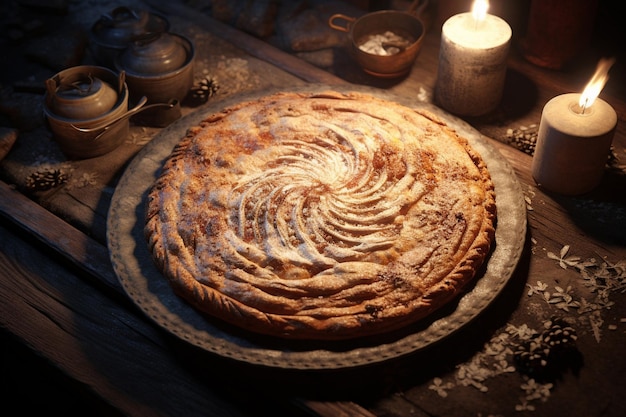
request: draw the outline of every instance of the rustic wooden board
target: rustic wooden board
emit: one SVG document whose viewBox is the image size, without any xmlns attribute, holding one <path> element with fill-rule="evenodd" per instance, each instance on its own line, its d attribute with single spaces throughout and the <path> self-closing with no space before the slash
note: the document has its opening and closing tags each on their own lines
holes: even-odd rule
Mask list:
<svg viewBox="0 0 626 417">
<path fill-rule="evenodd" d="M 0 214 L 21 227 L 28 233 L 32 235 L 58 253 L 88 273 L 96 276 L 100 283 L 106 285 L 119 292 L 121 288 L 117 279 L 110 265 L 108 250 L 101 244 L 61 219 L 51 212 L 46 210 L 19 192 L 10 187 L 5 183 L 0 181 Z"/>
<path fill-rule="evenodd" d="M 0 326 L 14 334 L 32 349 L 48 359 L 52 364 L 127 415 L 158 416 L 187 416 L 223 415 L 242 416 L 250 415 L 230 403 L 211 388 L 210 381 L 201 382 L 192 370 L 180 365 L 172 354 L 168 337 L 137 313 L 133 306 L 123 299 L 113 300 L 80 278 L 81 273 L 75 268 L 61 265 L 54 259 L 58 254 L 34 246 L 23 240 L 13 231 L 0 224 L 0 264 L 10 279 L 2 280 L 2 298 L 0 302 Z"/>
<path fill-rule="evenodd" d="M 19 337 L 36 352 L 128 415 L 204 415 L 216 413 L 226 416 L 256 415 L 239 409 L 242 398 L 234 398 L 207 381 L 218 369 L 192 371 L 182 358 L 198 358 L 187 351 L 172 360 L 181 343 L 154 326 L 119 293 L 121 289 L 108 263 L 106 248 L 94 246 L 92 240 L 5 184 L 0 182 L 0 268 L 2 277 L 1 326 Z M 557 252 L 565 244 L 575 244 L 576 254 L 618 260 L 626 258 L 626 222 L 613 221 L 602 224 L 601 219 L 608 214 L 623 219 L 626 193 L 614 193 L 626 189 L 623 173 L 609 177 L 594 194 L 580 198 L 565 198 L 545 193 L 535 187 L 530 174 L 530 157 L 508 146 L 493 142 L 515 170 L 529 205 L 529 251 L 538 251 L 527 258 L 516 275 L 521 285 L 541 279 L 551 282 L 565 282 L 572 277 L 565 271 L 555 272 L 554 262 L 544 257 L 547 250 Z M 327 416 L 412 415 L 465 415 L 486 414 L 487 401 L 492 407 L 511 405 L 520 389 L 507 380 L 490 396 L 468 389 L 465 394 L 442 399 L 428 390 L 428 377 L 443 375 L 413 364 L 407 371 L 421 375 L 409 387 L 400 385 L 397 376 L 406 369 L 390 368 L 383 378 L 385 389 L 380 395 L 340 396 L 334 397 L 359 401 L 312 401 L 316 386 L 301 390 L 297 399 L 283 399 L 297 404 L 307 413 Z M 548 404 L 540 404 L 532 415 L 560 415 L 566 410 L 572 415 L 618 416 L 625 400 L 617 395 L 623 390 L 623 332 L 620 326 L 618 331 L 606 335 L 614 341 L 601 344 L 589 343 L 580 347 L 587 357 L 582 376 L 571 376 L 559 385 Z M 502 141 L 507 129 L 539 122 L 542 104 L 554 95 L 578 90 L 590 71 L 557 72 L 534 67 L 513 54 L 509 62 L 512 87 L 497 114 L 470 121 L 474 127 L 488 137 Z M 438 36 L 428 36 L 411 78 L 392 83 L 379 83 L 381 88 L 390 88 L 410 99 L 431 94 L 436 76 Z M 250 45 L 251 54 L 263 60 L 266 55 L 277 68 L 285 66 L 293 73 L 318 82 L 309 65 L 288 64 L 293 58 L 230 30 L 224 34 L 235 45 Z M 618 73 L 613 72 L 605 93 L 621 118 L 614 142 L 622 164 L 626 156 L 626 106 L 623 100 L 610 95 L 624 90 Z M 498 303 L 493 319 L 503 311 L 511 311 L 520 300 L 520 294 L 514 292 Z M 351 379 L 328 378 L 330 391 L 339 385 L 366 381 L 372 375 L 364 374 Z M 519 323 L 526 323 L 532 302 L 523 301 L 515 313 Z M 171 372 L 175 383 L 189 389 L 189 396 L 172 398 L 180 387 L 169 387 Z M 477 349 L 473 334 L 461 340 L 465 349 Z M 186 19 L 204 24 L 213 22 L 196 13 L 191 17 L 186 11 Z M 341 75 L 358 82 L 371 83 L 346 69 Z M 623 303 L 611 311 L 610 319 L 624 317 Z M 456 358 L 447 358 L 436 370 L 457 364 Z M 147 2 L 176 8 L 185 6 L 155 1 Z M 105 352 L 103 361 L 95 360 L 91 354 Z M 207 28 L 219 34 L 223 24 Z M 189 400 L 184 411 L 179 401 Z M 20 228 L 5 227 L 8 223 L 17 224 Z M 41 248 L 30 236 L 44 243 Z M 113 289 L 103 294 L 100 288 Z M 130 372 L 119 371 L 127 366 Z"/>
</svg>

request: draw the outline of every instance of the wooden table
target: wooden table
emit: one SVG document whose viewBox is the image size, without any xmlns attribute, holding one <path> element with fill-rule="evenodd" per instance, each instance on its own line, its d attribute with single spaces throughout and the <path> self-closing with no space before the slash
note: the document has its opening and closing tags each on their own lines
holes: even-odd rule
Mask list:
<svg viewBox="0 0 626 417">
<path fill-rule="evenodd" d="M 113 271 L 106 243 L 106 216 L 115 184 L 128 162 L 160 129 L 132 126 L 132 140 L 108 156 L 71 165 L 76 181 L 39 193 L 24 193 L 14 172 L 22 172 L 10 155 L 3 161 L 5 177 L 0 184 L 0 324 L 5 333 L 66 374 L 76 387 L 106 404 L 99 409 L 104 415 L 155 416 L 244 416 L 261 415 L 377 416 L 562 415 L 592 417 L 624 415 L 625 404 L 626 284 L 626 104 L 621 76 L 609 82 L 602 96 L 618 111 L 619 123 L 614 142 L 615 159 L 598 189 L 584 196 L 566 197 L 544 192 L 535 185 L 530 172 L 532 156 L 516 147 L 512 138 L 533 131 L 545 102 L 555 95 L 581 89 L 595 56 L 570 71 L 549 71 L 525 62 L 514 48 L 509 61 L 505 95 L 498 111 L 485 117 L 465 119 L 497 149 L 514 169 L 526 199 L 528 228 L 522 257 L 506 288 L 474 321 L 439 343 L 415 353 L 372 366 L 312 372 L 254 366 L 204 352 L 175 337 L 145 317 L 124 292 Z M 403 80 L 381 81 L 362 74 L 356 66 L 345 59 L 331 71 L 322 70 L 179 3 L 148 1 L 203 48 L 197 64 L 216 71 L 225 62 L 242 66 L 247 77 L 222 83 L 226 88 L 210 100 L 222 100 L 231 93 L 280 87 L 285 89 L 322 84 L 331 86 L 370 85 L 416 101 L 431 102 L 436 78 L 439 31 L 430 30 L 411 74 Z M 576 349 L 551 359 L 556 368 L 546 380 L 530 379 L 513 357 L 534 330 L 540 334 L 554 317 L 565 319 L 577 333 Z M 183 110 L 187 114 L 198 109 L 186 106 Z"/>
</svg>

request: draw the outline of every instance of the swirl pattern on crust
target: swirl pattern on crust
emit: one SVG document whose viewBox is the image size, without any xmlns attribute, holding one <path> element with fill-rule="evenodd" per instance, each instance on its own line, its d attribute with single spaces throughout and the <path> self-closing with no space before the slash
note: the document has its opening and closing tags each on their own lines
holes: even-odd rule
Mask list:
<svg viewBox="0 0 626 417">
<path fill-rule="evenodd" d="M 329 92 L 321 94 L 281 93 L 228 108 L 192 128 L 173 151 L 148 196 L 145 233 L 154 260 L 177 294 L 201 311 L 251 331 L 294 339 L 345 339 L 390 331 L 421 319 L 453 299 L 474 276 L 489 253 L 495 230 L 495 194 L 486 166 L 465 140 L 431 115 L 367 95 Z"/>
</svg>

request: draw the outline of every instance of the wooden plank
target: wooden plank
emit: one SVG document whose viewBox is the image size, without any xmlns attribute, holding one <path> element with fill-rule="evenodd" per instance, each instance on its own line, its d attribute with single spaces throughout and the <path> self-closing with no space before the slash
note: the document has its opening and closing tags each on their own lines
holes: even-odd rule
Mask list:
<svg viewBox="0 0 626 417">
<path fill-rule="evenodd" d="M 302 403 L 312 410 L 314 410 L 319 416 L 328 417 L 377 417 L 373 413 L 355 403 L 347 401 L 328 402 L 320 401 L 302 400 Z"/>
<path fill-rule="evenodd" d="M 84 281 L 73 271 L 59 264 L 50 253 L 34 246 L 21 238 L 17 232 L 0 223 L 0 327 L 9 331 L 29 347 L 90 391 L 95 393 L 125 415 L 146 417 L 215 415 L 238 417 L 250 416 L 236 403 L 225 399 L 211 386 L 210 372 L 203 379 L 193 367 L 184 366 L 176 352 L 168 335 L 139 314 L 131 304 L 110 298 Z"/>
<path fill-rule="evenodd" d="M 26 231 L 83 270 L 96 277 L 105 285 L 118 292 L 123 292 L 112 268 L 107 248 L 101 244 L 37 204 L 2 181 L 0 181 L 0 214 Z"/>
</svg>

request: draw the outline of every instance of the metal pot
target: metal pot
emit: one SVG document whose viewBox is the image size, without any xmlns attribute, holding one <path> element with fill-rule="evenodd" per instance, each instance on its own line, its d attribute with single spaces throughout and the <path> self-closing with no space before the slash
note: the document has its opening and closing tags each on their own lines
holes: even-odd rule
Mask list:
<svg viewBox="0 0 626 417">
<path fill-rule="evenodd" d="M 180 35 L 169 33 L 154 35 L 134 42 L 116 58 L 115 64 L 118 71 L 126 72 L 126 78 L 131 94 L 131 101 L 137 101 L 141 96 L 146 96 L 149 104 L 174 102 L 182 102 L 193 85 L 193 71 L 195 52 L 192 42 L 188 39 Z M 145 124 L 162 127 L 169 124 L 181 116 L 180 105 L 169 108 L 155 108 L 142 113 L 141 119 Z"/>
<path fill-rule="evenodd" d="M 169 23 L 164 17 L 142 10 L 135 10 L 124 6 L 113 9 L 110 13 L 102 15 L 98 21 L 92 26 L 90 36 L 90 41 L 92 52 L 98 62 L 110 68 L 114 68 L 114 62 L 116 57 L 133 41 L 149 34 L 163 33 L 169 31 Z"/>
<path fill-rule="evenodd" d="M 419 53 L 426 30 L 420 18 L 409 12 L 390 10 L 383 10 L 366 14 L 361 17 L 356 18 L 340 14 L 332 15 L 329 19 L 328 23 L 331 28 L 348 33 L 350 41 L 351 52 L 354 58 L 364 71 L 375 76 L 385 78 L 394 78 L 406 75 L 410 70 Z M 368 52 L 363 49 L 363 45 L 374 37 L 384 36 L 389 32 L 406 41 L 400 44 L 392 44 L 388 46 L 394 49 L 392 53 L 385 55 Z M 381 47 L 387 49 L 386 45 L 381 40 Z"/>
<path fill-rule="evenodd" d="M 104 67 L 92 66 L 77 66 L 60 72 L 46 82 L 47 91 L 44 97 L 44 114 L 55 139 L 66 156 L 73 159 L 83 159 L 102 155 L 115 149 L 125 140 L 129 133 L 129 120 L 123 117 L 128 111 L 129 92 L 122 73 L 118 74 Z M 95 126 L 102 126 L 98 131 L 82 132 L 79 128 L 90 128 Z M 107 125 L 106 134 L 99 135 Z M 89 80 L 93 81 L 88 87 Z"/>
</svg>

